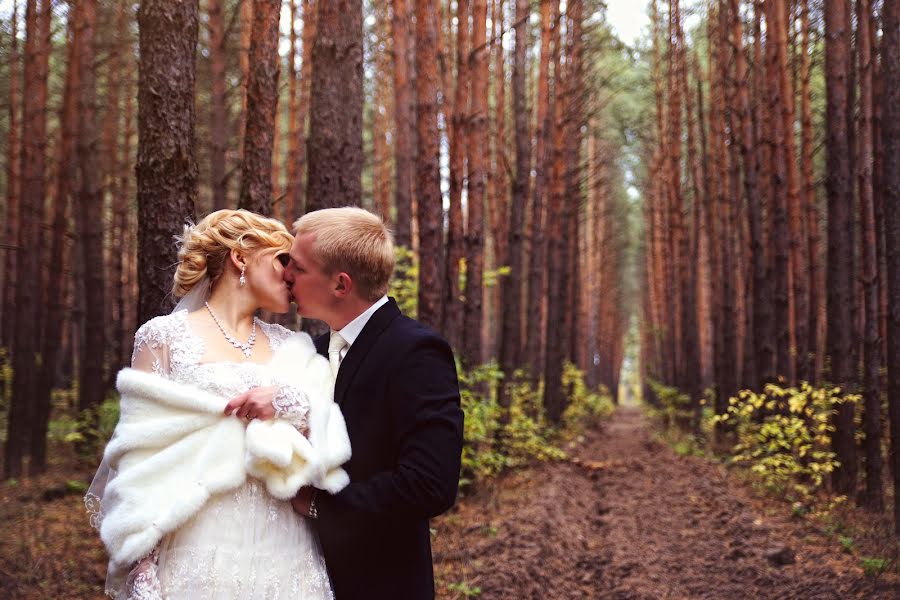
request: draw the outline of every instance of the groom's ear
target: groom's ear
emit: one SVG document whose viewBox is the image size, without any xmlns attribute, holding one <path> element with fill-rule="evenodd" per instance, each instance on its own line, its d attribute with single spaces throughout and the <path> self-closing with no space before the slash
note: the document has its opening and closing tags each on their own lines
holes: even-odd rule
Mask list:
<svg viewBox="0 0 900 600">
<path fill-rule="evenodd" d="M 352 280 L 348 274 L 344 272 L 338 273 L 334 289 L 335 293 L 340 297 L 345 297 L 349 295 L 353 288 L 353 284 Z"/>
</svg>

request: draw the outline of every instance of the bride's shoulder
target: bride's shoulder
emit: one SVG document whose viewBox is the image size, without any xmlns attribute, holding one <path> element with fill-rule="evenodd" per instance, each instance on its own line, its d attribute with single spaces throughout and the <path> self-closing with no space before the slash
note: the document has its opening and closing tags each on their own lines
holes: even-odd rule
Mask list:
<svg viewBox="0 0 900 600">
<path fill-rule="evenodd" d="M 167 343 L 179 334 L 184 332 L 188 311 L 186 310 L 179 310 L 170 314 L 158 316 L 149 320 L 139 327 L 135 335 L 135 345 L 146 343 L 156 344 Z"/>
</svg>

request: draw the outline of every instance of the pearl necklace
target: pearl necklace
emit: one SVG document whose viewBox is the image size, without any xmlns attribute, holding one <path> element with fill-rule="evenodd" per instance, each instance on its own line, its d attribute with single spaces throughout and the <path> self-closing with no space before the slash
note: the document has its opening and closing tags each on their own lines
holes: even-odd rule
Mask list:
<svg viewBox="0 0 900 600">
<path fill-rule="evenodd" d="M 205 302 L 205 305 L 212 318 L 228 342 L 236 348 L 242 351 L 245 357 L 249 358 L 252 352 L 252 348 L 255 343 L 256 335 L 256 326 L 257 320 L 254 316 L 250 336 L 246 344 L 239 341 L 226 331 L 207 302 Z"/>
</svg>

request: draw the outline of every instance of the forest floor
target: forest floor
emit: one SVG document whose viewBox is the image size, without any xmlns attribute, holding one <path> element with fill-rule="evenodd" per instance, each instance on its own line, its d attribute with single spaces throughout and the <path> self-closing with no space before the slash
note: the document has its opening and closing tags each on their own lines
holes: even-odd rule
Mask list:
<svg viewBox="0 0 900 600">
<path fill-rule="evenodd" d="M 660 440 L 640 409 L 622 408 L 598 430 L 587 433 L 566 462 L 537 464 L 493 480 L 477 493 L 462 499 L 450 513 L 432 522 L 438 598 L 575 599 L 758 598 L 900 598 L 900 576 L 896 564 L 897 549 L 883 522 L 873 526 L 871 517 L 848 509 L 828 527 L 805 519 L 791 519 L 789 504 L 756 494 L 736 473 L 699 456 L 681 456 Z M 90 528 L 77 482 L 89 481 L 94 468 L 74 467 L 79 462 L 63 448 L 53 452 L 53 464 L 46 475 L 0 486 L 0 599 L 101 599 L 106 557 L 95 531 Z M 894 561 L 884 574 L 867 576 L 861 564 L 863 556 L 878 556 Z M 839 533 L 854 541 L 842 547 Z M 868 523 L 869 532 L 853 523 Z"/>
<path fill-rule="evenodd" d="M 887 533 L 888 521 L 877 524 L 874 534 L 852 526 L 855 509 L 845 510 L 828 528 L 804 519 L 792 519 L 789 504 L 761 496 L 724 467 L 698 456 L 681 456 L 661 442 L 642 411 L 636 408 L 620 408 L 601 429 L 587 434 L 570 462 L 538 465 L 532 469 L 511 473 L 458 504 L 456 511 L 433 522 L 436 572 L 442 598 L 558 599 L 593 598 L 614 599 L 875 598 L 900 599 L 900 579 L 896 567 L 897 546 Z M 880 556 L 894 560 L 891 571 L 868 577 L 860 563 L 863 556 Z M 837 530 L 859 536 L 843 548 Z M 871 516 L 864 517 L 871 529 Z"/>
</svg>

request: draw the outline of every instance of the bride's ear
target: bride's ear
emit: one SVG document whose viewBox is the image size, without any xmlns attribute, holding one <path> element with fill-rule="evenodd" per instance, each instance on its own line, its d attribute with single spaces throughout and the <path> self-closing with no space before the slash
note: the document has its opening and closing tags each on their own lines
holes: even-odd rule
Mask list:
<svg viewBox="0 0 900 600">
<path fill-rule="evenodd" d="M 235 268 L 240 272 L 246 263 L 246 257 L 239 250 L 233 249 L 230 252 L 230 259 Z"/>
</svg>

